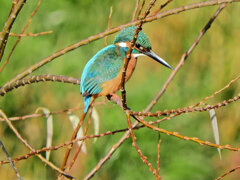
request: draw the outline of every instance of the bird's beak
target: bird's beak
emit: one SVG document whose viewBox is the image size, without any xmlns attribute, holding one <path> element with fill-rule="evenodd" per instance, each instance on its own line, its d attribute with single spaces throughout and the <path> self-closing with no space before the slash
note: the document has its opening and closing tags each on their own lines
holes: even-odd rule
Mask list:
<svg viewBox="0 0 240 180">
<path fill-rule="evenodd" d="M 149 51 L 142 51 L 142 53 L 150 57 L 163 65 L 173 70 L 173 69 L 166 61 L 161 58 L 151 50 Z"/>
</svg>

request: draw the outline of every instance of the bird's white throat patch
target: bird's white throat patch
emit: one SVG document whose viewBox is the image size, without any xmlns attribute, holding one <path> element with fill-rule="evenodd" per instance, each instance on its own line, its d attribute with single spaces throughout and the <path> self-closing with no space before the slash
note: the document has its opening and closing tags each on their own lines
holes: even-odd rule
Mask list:
<svg viewBox="0 0 240 180">
<path fill-rule="evenodd" d="M 140 54 L 132 54 L 134 57 L 135 58 L 139 56 L 145 56 L 145 54 L 144 54 L 138 53 Z"/>
<path fill-rule="evenodd" d="M 117 44 L 121 47 L 127 47 L 127 43 L 123 42 L 121 42 Z"/>
<path fill-rule="evenodd" d="M 123 42 L 121 42 L 117 44 L 119 45 L 117 46 L 123 47 L 127 47 L 127 43 Z M 139 56 L 145 56 L 145 54 L 139 53 L 135 54 L 133 54 L 131 55 L 135 58 Z"/>
</svg>

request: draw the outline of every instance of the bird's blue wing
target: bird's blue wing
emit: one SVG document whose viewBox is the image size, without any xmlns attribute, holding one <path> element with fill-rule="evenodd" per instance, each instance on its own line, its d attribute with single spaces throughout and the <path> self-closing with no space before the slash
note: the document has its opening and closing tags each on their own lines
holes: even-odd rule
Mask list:
<svg viewBox="0 0 240 180">
<path fill-rule="evenodd" d="M 127 51 L 122 48 L 114 45 L 109 45 L 101 50 L 94 56 L 92 58 L 86 65 L 83 71 L 81 79 L 81 89 L 80 89 L 83 96 L 87 96 L 97 94 L 101 92 L 102 91 L 101 86 L 102 83 L 110 80 L 115 78 L 120 71 L 123 65 L 123 60 L 125 56 L 125 51 Z"/>
</svg>

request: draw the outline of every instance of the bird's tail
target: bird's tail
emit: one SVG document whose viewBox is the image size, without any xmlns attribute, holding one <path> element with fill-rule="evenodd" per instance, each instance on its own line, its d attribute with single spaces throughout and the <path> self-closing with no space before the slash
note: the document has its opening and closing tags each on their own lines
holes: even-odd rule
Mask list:
<svg viewBox="0 0 240 180">
<path fill-rule="evenodd" d="M 84 113 L 87 113 L 88 110 L 90 105 L 91 99 L 92 96 L 85 96 L 84 99 Z"/>
</svg>

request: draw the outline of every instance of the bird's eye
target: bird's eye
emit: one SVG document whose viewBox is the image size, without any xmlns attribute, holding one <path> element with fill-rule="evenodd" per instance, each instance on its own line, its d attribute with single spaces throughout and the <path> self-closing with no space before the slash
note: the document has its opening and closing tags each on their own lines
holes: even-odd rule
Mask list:
<svg viewBox="0 0 240 180">
<path fill-rule="evenodd" d="M 139 50 L 140 46 L 141 48 L 140 44 L 136 44 L 136 46 Z"/>
</svg>

